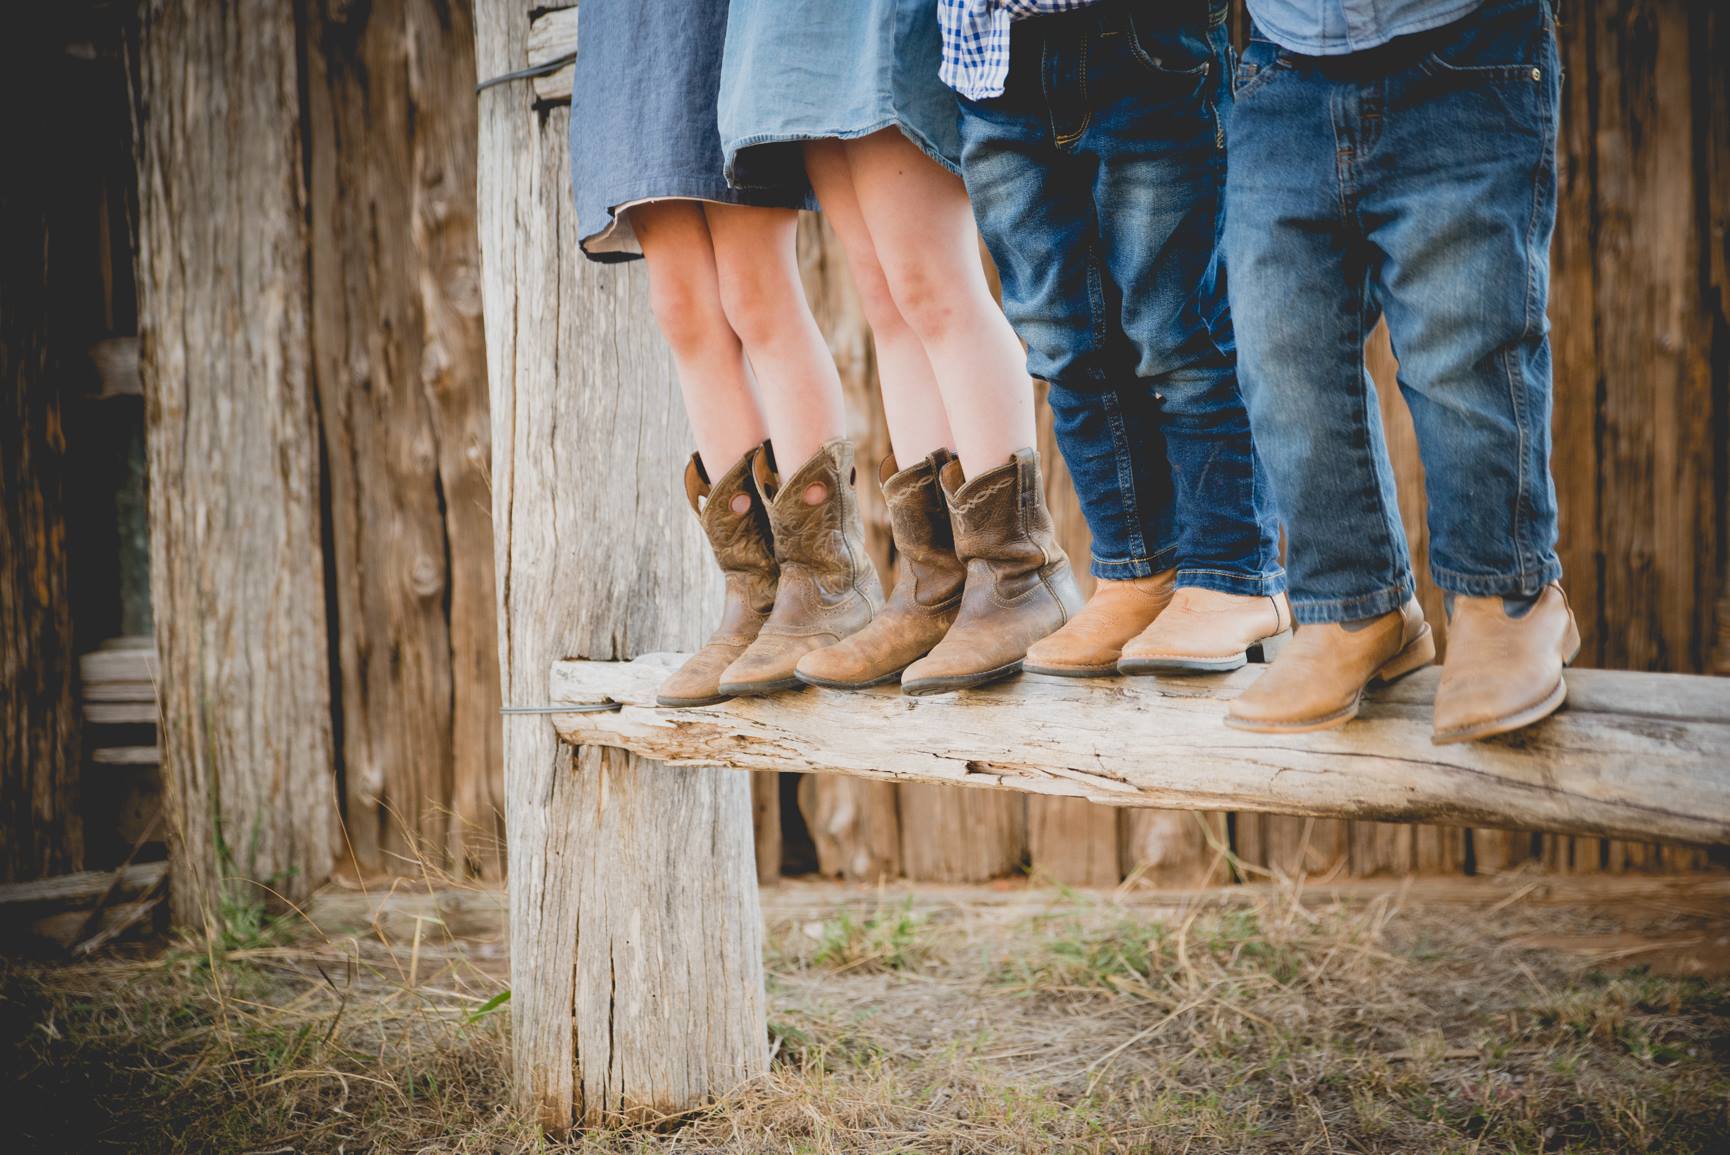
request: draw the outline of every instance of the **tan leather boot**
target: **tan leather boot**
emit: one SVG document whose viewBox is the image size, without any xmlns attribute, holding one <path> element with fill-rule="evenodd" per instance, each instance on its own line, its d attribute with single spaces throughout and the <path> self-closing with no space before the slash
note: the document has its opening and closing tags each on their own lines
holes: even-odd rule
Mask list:
<svg viewBox="0 0 1730 1155">
<path fill-rule="evenodd" d="M 1126 675 L 1216 672 L 1235 670 L 1252 660 L 1270 662 L 1290 636 L 1291 618 L 1287 596 L 1245 596 L 1192 587 L 1178 588 L 1167 611 L 1125 646 L 1117 668 Z"/>
<path fill-rule="evenodd" d="M 1432 662 L 1435 655 L 1434 638 L 1414 598 L 1397 611 L 1384 614 L 1350 630 L 1339 624 L 1300 625 L 1280 656 L 1228 709 L 1227 724 L 1239 729 L 1273 733 L 1321 730 L 1341 726 L 1357 714 L 1364 689 L 1372 683 L 1391 681 Z"/>
<path fill-rule="evenodd" d="M 1171 602 L 1176 570 L 1172 569 L 1144 578 L 1122 580 L 1100 579 L 1082 611 L 1058 630 L 1029 648 L 1022 668 L 1028 672 L 1076 677 L 1112 676 L 1116 673 L 1123 646 L 1153 623 Z"/>
<path fill-rule="evenodd" d="M 884 609 L 864 628 L 832 646 L 812 651 L 800 659 L 794 673 L 803 683 L 836 689 L 858 689 L 897 680 L 909 664 L 929 652 L 945 634 L 958 613 L 966 570 L 956 555 L 949 512 L 939 480 L 940 471 L 954 456 L 941 448 L 910 468 L 898 471 L 892 454 L 881 463 L 879 476 L 897 550 L 896 581 Z"/>
<path fill-rule="evenodd" d="M 1446 744 L 1475 740 L 1525 727 L 1555 712 L 1567 697 L 1563 670 L 1578 654 L 1582 643 L 1575 618 L 1559 583 L 1546 585 L 1534 606 L 1520 619 L 1507 614 L 1501 597 L 1456 597 L 1449 627 L 1449 649 L 1435 699 L 1433 743 Z"/>
<path fill-rule="evenodd" d="M 949 502 L 957 555 L 966 566 L 965 585 L 957 618 L 942 641 L 924 658 L 910 665 L 901 678 L 904 694 L 931 694 L 983 684 L 1018 672 L 1029 646 L 1064 624 L 1080 610 L 1082 601 L 1066 556 L 1058 544 L 1044 500 L 1037 452 L 1029 447 L 1016 452 L 1009 462 L 965 481 L 959 461 L 948 461 L 939 476 Z"/>
<path fill-rule="evenodd" d="M 850 441 L 838 439 L 826 444 L 778 487 L 766 454 L 757 454 L 752 467 L 757 488 L 766 505 L 780 576 L 773 608 L 754 641 L 721 673 L 720 693 L 735 696 L 759 695 L 802 686 L 793 672 L 799 659 L 810 651 L 835 643 L 864 627 L 884 603 L 880 581 L 866 553 L 853 468 L 854 447 Z M 805 499 L 813 484 L 824 487 L 824 498 L 814 506 Z"/>
<path fill-rule="evenodd" d="M 726 699 L 718 688 L 721 673 L 756 638 L 774 603 L 778 577 L 767 513 L 751 481 L 753 462 L 762 450 L 752 449 L 711 485 L 698 455 L 693 454 L 685 470 L 685 490 L 725 578 L 725 600 L 721 623 L 702 648 L 660 685 L 656 700 L 665 707 L 704 706 Z M 734 500 L 742 495 L 750 502 L 742 512 L 734 511 Z"/>
</svg>

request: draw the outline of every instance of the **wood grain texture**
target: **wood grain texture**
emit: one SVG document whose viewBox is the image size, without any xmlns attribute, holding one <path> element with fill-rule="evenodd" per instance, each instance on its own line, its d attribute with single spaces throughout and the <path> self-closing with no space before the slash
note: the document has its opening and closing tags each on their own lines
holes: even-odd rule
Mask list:
<svg viewBox="0 0 1730 1155">
<path fill-rule="evenodd" d="M 668 761 L 757 769 L 775 758 L 810 771 L 1094 799 L 1111 805 L 1254 810 L 1332 819 L 1364 818 L 1490 825 L 1715 845 L 1730 842 L 1730 682 L 1708 677 L 1580 671 L 1570 676 L 1570 707 L 1514 738 L 1441 747 L 1430 744 L 1430 707 L 1438 672 L 1425 669 L 1367 697 L 1360 720 L 1340 730 L 1298 735 L 1244 734 L 1223 725 L 1223 704 L 1259 675 L 1256 670 L 1171 682 L 1135 678 L 1114 683 L 1031 676 L 953 696 L 910 698 L 890 688 L 840 695 L 818 692 L 736 701 L 702 710 L 654 707 L 654 688 L 681 655 L 653 654 L 631 662 L 561 661 L 551 676 L 555 703 L 619 703 L 618 710 L 554 715 L 565 739 L 614 745 Z M 1315 838 L 1313 831 L 1298 860 L 1313 874 L 1345 861 L 1344 837 Z"/>
<path fill-rule="evenodd" d="M 347 852 L 361 874 L 403 872 L 416 862 L 495 878 L 502 872 L 502 800 L 491 531 L 486 484 L 488 425 L 474 210 L 476 103 L 451 97 L 474 87 L 473 38 L 467 6 L 408 0 L 356 5 L 322 1 L 309 8 L 307 100 L 310 127 L 312 343 L 327 468 L 334 638 L 339 652 Z"/>
<path fill-rule="evenodd" d="M 624 658 L 648 649 L 699 642 L 720 613 L 720 580 L 677 484 L 688 441 L 670 360 L 654 330 L 641 267 L 590 265 L 580 258 L 568 184 L 568 110 L 536 110 L 531 92 L 508 84 L 483 93 L 480 106 L 479 214 L 493 437 L 493 500 L 503 701 L 512 707 L 544 704 L 552 662 L 563 657 Z M 768 1060 L 749 779 L 714 769 L 655 767 L 615 750 L 564 745 L 545 715 L 512 715 L 505 720 L 504 749 L 509 856 L 514 1080 L 519 1107 L 556 1133 L 577 1122 L 681 1111 L 764 1072 Z M 477 71 L 489 77 L 525 66 L 533 0 L 480 0 L 475 9 Z"/>
<path fill-rule="evenodd" d="M 211 928 L 226 895 L 249 905 L 273 894 L 298 902 L 328 874 L 335 858 L 337 833 L 315 394 L 308 354 L 307 213 L 294 12 L 288 7 L 150 0 L 142 5 L 136 80 L 141 344 L 149 447 L 152 582 L 162 686 L 160 743 L 173 833 L 173 914 L 181 926 Z"/>
<path fill-rule="evenodd" d="M 0 183 L 0 881 L 13 881 L 79 869 L 83 863 L 83 834 L 79 805 L 80 715 L 74 691 L 74 644 L 66 518 L 68 474 L 64 386 L 51 364 L 50 222 L 55 196 L 55 166 L 18 160 Z M 54 55 L 27 30 L 29 20 L 0 39 L 0 89 L 11 111 L 0 119 L 0 143 L 11 158 L 46 157 L 59 142 L 50 140 L 52 122 L 23 110 L 42 98 Z"/>
</svg>

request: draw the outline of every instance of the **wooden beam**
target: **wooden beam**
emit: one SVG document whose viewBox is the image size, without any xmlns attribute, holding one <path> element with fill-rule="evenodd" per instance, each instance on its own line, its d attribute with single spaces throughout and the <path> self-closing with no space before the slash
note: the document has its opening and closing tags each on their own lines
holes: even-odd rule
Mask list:
<svg viewBox="0 0 1730 1155">
<path fill-rule="evenodd" d="M 1730 680 L 1696 676 L 1570 671 L 1571 705 L 1552 719 L 1503 740 L 1452 746 L 1430 744 L 1430 711 L 1438 670 L 1425 670 L 1370 697 L 1356 722 L 1338 731 L 1284 736 L 1246 734 L 1223 725 L 1224 704 L 1258 675 L 1256 670 L 1196 679 L 1088 681 L 1031 676 L 961 695 L 911 699 L 890 688 L 847 695 L 813 691 L 684 710 L 656 708 L 653 690 L 679 656 L 654 654 L 629 662 L 564 661 L 554 664 L 549 685 L 554 703 L 620 703 L 617 710 L 552 715 L 560 738 L 575 744 L 616 746 L 664 762 L 749 769 L 780 768 L 1081 797 L 1112 805 L 1250 811 L 1528 829 L 1730 846 Z"/>
</svg>

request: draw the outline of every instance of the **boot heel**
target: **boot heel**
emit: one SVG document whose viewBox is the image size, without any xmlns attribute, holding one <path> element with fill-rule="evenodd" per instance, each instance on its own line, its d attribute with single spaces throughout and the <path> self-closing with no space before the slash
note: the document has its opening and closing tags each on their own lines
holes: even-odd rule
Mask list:
<svg viewBox="0 0 1730 1155">
<path fill-rule="evenodd" d="M 1246 657 L 1249 662 L 1268 664 L 1273 662 L 1292 638 L 1292 631 L 1288 629 L 1254 643 L 1247 648 Z"/>
<path fill-rule="evenodd" d="M 1434 636 L 1426 623 L 1419 636 L 1376 671 L 1373 681 L 1385 683 L 1390 682 L 1413 672 L 1433 662 L 1436 655 Z"/>
</svg>

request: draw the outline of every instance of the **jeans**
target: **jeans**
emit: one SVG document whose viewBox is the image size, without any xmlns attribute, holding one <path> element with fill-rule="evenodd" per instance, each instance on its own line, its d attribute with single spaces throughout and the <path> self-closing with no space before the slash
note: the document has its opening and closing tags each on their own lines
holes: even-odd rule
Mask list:
<svg viewBox="0 0 1730 1155">
<path fill-rule="evenodd" d="M 1010 70 L 1002 97 L 961 103 L 962 170 L 981 232 L 1000 272 L 1006 314 L 1029 349 L 1028 370 L 1048 382 L 1056 436 L 1093 537 L 1092 573 L 1107 580 L 1143 577 L 1176 567 L 1176 584 L 1247 595 L 1272 595 L 1284 588 L 1272 508 L 1258 466 L 1234 365 L 1233 336 L 1219 251 L 1225 169 L 1224 132 L 1230 102 L 1225 0 L 1192 0 L 1183 16 L 1152 6 L 1110 0 L 1078 11 L 1018 21 L 1012 34 Z"/>
<path fill-rule="evenodd" d="M 1432 575 L 1444 592 L 1474 596 L 1529 597 L 1558 576 L 1556 499 L 1550 472 L 1551 367 L 1546 306 L 1556 195 L 1555 155 L 1560 77 L 1552 14 L 1545 0 L 1489 0 L 1468 18 L 1363 53 L 1323 58 L 1295 56 L 1254 32 L 1237 69 L 1228 180 L 1225 240 L 1242 380 L 1257 440 L 1287 529 L 1294 615 L 1299 622 L 1340 622 L 1394 611 L 1415 589 L 1373 384 L 1364 368 L 1364 338 L 1385 316 L 1426 470 Z"/>
</svg>

